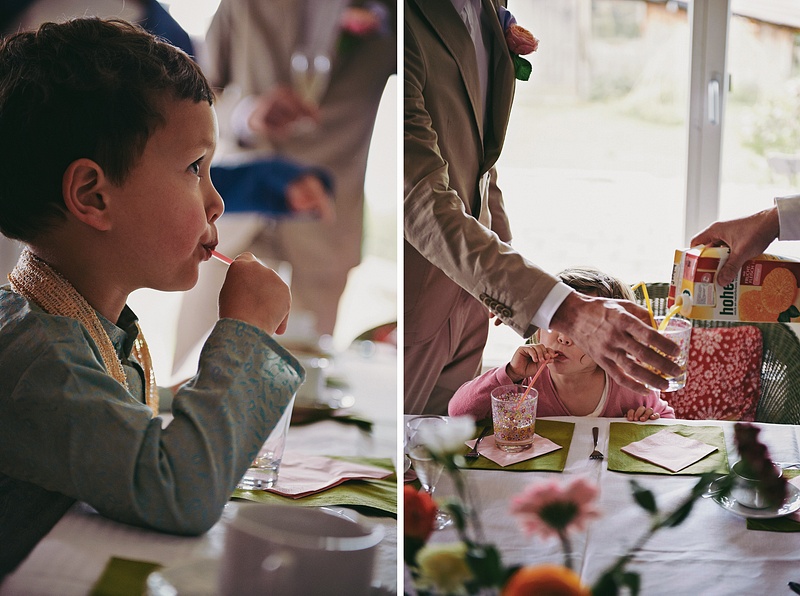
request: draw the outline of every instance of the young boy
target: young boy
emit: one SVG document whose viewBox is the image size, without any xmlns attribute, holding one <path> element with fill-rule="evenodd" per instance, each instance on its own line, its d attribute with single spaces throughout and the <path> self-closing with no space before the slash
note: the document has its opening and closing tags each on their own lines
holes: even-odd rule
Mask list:
<svg viewBox="0 0 800 596">
<path fill-rule="evenodd" d="M 126 299 L 133 290 L 145 287 L 166 291 L 189 290 L 196 282 L 200 264 L 207 260 L 218 241 L 215 222 L 223 212 L 223 202 L 210 181 L 209 168 L 217 136 L 212 90 L 195 64 L 183 52 L 122 21 L 81 19 L 9 36 L 0 45 L 0 143 L 4 148 L 0 169 L 0 232 L 25 244 L 26 250 L 0 293 L 0 539 L 0 577 L 13 569 L 77 499 L 112 519 L 176 534 L 202 534 L 218 520 L 226 501 L 305 376 L 301 365 L 270 336 L 284 331 L 291 300 L 286 284 L 250 255 L 240 255 L 230 267 L 219 297 L 219 319 L 201 354 L 197 375 L 178 391 L 173 402 L 173 422 L 164 430 L 157 413 L 157 393 L 146 348 Z"/>
</svg>

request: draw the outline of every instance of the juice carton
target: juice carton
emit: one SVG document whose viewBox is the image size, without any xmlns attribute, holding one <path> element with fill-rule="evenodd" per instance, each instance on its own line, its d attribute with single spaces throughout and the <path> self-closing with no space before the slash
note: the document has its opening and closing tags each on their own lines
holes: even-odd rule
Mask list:
<svg viewBox="0 0 800 596">
<path fill-rule="evenodd" d="M 730 251 L 727 247 L 696 247 L 691 249 L 676 250 L 674 260 L 668 300 L 668 308 L 682 300 L 681 314 L 691 319 L 763 322 L 800 322 L 800 298 L 798 288 L 800 277 L 800 262 L 788 258 L 764 254 L 745 262 L 737 278 L 723 288 L 716 283 L 717 272 L 727 259 Z"/>
</svg>

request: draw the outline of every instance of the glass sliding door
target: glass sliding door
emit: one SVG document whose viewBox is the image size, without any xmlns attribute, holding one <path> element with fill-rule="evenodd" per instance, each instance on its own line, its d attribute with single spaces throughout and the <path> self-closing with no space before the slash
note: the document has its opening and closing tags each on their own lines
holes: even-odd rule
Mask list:
<svg viewBox="0 0 800 596">
<path fill-rule="evenodd" d="M 509 0 L 508 7 L 520 23 L 540 39 L 539 51 L 528 57 L 534 67 L 530 81 L 518 81 L 505 147 L 497 169 L 514 235 L 513 247 L 552 274 L 573 265 L 593 265 L 628 282 L 669 280 L 674 249 L 684 245 L 690 53 L 689 12 L 685 4 L 626 0 Z M 507 361 L 521 339 L 507 327 L 492 327 L 486 353 L 486 364 Z"/>
</svg>

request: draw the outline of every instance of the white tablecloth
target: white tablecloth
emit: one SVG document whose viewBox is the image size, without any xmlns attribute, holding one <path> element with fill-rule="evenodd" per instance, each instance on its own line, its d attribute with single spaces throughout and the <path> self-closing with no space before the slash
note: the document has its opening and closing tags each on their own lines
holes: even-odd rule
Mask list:
<svg viewBox="0 0 800 596">
<path fill-rule="evenodd" d="M 601 516 L 590 523 L 585 531 L 572 534 L 575 564 L 584 582 L 590 585 L 648 529 L 649 517 L 633 500 L 629 481 L 634 480 L 655 493 L 660 510 L 666 511 L 686 496 L 699 477 L 619 473 L 607 470 L 607 461 L 592 461 L 587 458 L 592 450 L 591 426 L 600 428 L 600 448 L 607 456 L 609 418 L 556 418 L 575 423 L 575 430 L 564 472 L 519 472 L 488 470 L 465 470 L 471 493 L 477 502 L 485 532 L 489 540 L 500 546 L 504 562 L 531 565 L 544 562 L 563 563 L 563 557 L 559 540 L 525 536 L 518 520 L 509 513 L 510 499 L 531 484 L 555 479 L 564 482 L 582 475 L 598 484 L 600 493 L 597 503 Z M 744 519 L 725 510 L 711 499 L 697 499 L 691 515 L 679 527 L 659 530 L 627 567 L 641 574 L 641 595 L 736 595 L 789 594 L 788 581 L 800 582 L 800 533 L 783 533 L 748 530 Z M 795 426 L 759 424 L 762 429 L 759 439 L 767 445 L 775 461 L 800 462 L 800 428 Z M 730 464 L 738 459 L 733 440 L 733 422 L 659 420 L 650 424 L 720 425 L 724 430 Z M 438 499 L 454 494 L 448 477 L 443 477 L 435 493 Z M 433 541 L 448 542 L 457 540 L 453 529 L 434 532 Z"/>
<path fill-rule="evenodd" d="M 240 502 L 231 501 L 227 505 L 222 519 L 204 536 L 190 538 L 169 535 L 121 524 L 102 517 L 84 504 L 76 504 L 57 524 L 13 574 L 9 575 L 0 586 L 0 595 L 83 595 L 88 594 L 111 557 L 158 562 L 168 568 L 204 558 L 217 559 L 221 553 L 226 522 L 234 513 Z M 396 460 L 397 402 L 397 364 L 396 349 L 386 345 L 377 345 L 377 351 L 352 349 L 335 357 L 335 374 L 345 378 L 356 401 L 350 411 L 374 422 L 373 433 L 365 433 L 353 425 L 330 421 L 318 422 L 310 425 L 291 427 L 287 439 L 287 452 L 329 455 L 381 457 Z M 384 526 L 385 537 L 380 545 L 374 583 L 386 593 L 394 593 L 397 589 L 397 521 L 390 517 L 371 517 L 368 521 Z"/>
</svg>

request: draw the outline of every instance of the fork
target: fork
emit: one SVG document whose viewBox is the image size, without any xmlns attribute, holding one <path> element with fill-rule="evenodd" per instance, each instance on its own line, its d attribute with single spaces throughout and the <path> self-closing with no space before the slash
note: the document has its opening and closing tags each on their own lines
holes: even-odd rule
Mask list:
<svg viewBox="0 0 800 596">
<path fill-rule="evenodd" d="M 490 432 L 491 426 L 487 426 L 483 428 L 481 433 L 477 439 L 473 447 L 464 457 L 469 460 L 473 460 L 478 459 L 480 455 L 478 451 L 478 447 L 482 439 Z"/>
<path fill-rule="evenodd" d="M 588 459 L 595 460 L 602 460 L 605 456 L 597 449 L 598 441 L 598 435 L 599 431 L 598 427 L 593 427 L 592 432 L 594 443 L 594 449 L 590 455 Z"/>
</svg>

